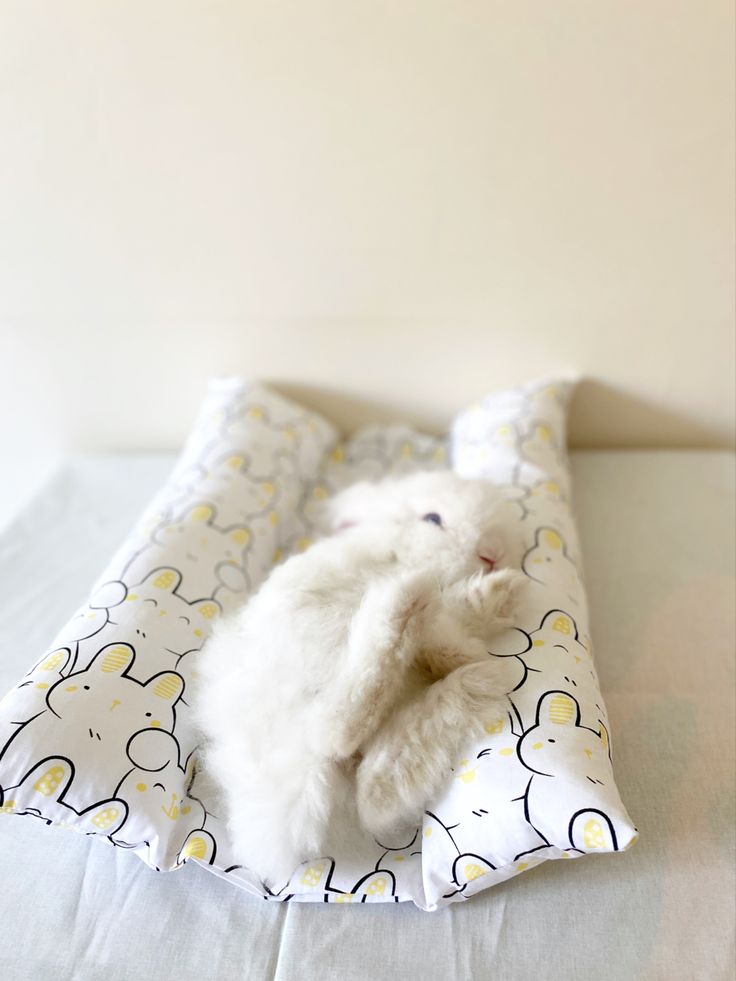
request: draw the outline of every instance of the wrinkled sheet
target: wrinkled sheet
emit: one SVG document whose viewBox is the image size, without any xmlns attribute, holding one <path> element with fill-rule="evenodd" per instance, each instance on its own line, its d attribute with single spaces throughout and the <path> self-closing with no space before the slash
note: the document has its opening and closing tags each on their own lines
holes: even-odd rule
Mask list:
<svg viewBox="0 0 736 981">
<path fill-rule="evenodd" d="M 280 979 L 396 977 L 529 979 L 731 979 L 734 961 L 734 506 L 734 455 L 693 451 L 587 451 L 573 454 L 574 491 L 596 646 L 596 662 L 614 736 L 614 763 L 619 789 L 640 832 L 640 842 L 627 853 L 571 863 L 548 863 L 461 904 L 429 916 L 407 905 L 345 908 L 266 903 L 232 888 L 193 863 L 168 875 L 152 872 L 131 855 L 70 832 L 46 828 L 29 819 L 0 816 L 0 916 L 3 927 L 0 976 L 10 978 L 138 979 L 176 977 Z M 104 457 L 74 461 L 63 469 L 0 538 L 0 588 L 3 630 L 0 642 L 0 689 L 5 692 L 62 621 L 82 602 L 88 586 L 173 465 L 173 456 Z"/>
</svg>

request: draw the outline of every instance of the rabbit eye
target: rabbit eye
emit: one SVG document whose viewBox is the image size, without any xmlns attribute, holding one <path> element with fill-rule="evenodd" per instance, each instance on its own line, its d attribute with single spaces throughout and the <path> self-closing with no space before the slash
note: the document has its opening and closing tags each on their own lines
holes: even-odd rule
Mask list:
<svg viewBox="0 0 736 981">
<path fill-rule="evenodd" d="M 434 512 L 430 512 L 422 516 L 422 520 L 433 523 L 441 527 L 442 525 L 442 520 L 439 514 Z"/>
</svg>

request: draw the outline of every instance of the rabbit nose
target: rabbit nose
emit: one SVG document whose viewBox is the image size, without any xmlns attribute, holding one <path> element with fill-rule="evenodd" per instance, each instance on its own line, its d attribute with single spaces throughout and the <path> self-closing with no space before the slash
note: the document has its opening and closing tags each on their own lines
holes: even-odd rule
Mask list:
<svg viewBox="0 0 736 981">
<path fill-rule="evenodd" d="M 479 558 L 483 563 L 486 571 L 491 571 L 500 564 L 504 553 L 504 546 L 503 533 L 496 530 L 484 532 L 477 543 L 476 550 Z"/>
</svg>

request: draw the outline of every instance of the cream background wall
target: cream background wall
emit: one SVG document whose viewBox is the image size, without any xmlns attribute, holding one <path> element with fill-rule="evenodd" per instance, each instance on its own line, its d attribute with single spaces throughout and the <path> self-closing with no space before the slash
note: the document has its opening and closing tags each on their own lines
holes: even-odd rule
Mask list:
<svg viewBox="0 0 736 981">
<path fill-rule="evenodd" d="M 43 461 L 69 450 L 175 447 L 186 433 L 208 375 L 241 373 L 262 377 L 340 417 L 348 429 L 370 418 L 401 417 L 440 428 L 455 409 L 490 389 L 559 370 L 578 370 L 586 379 L 574 404 L 573 445 L 729 445 L 734 439 L 734 16 L 731 0 L 555 0 L 554 4 L 527 0 L 319 0 L 292 2 L 133 0 L 2 0 L 0 7 L 0 427 L 6 460 Z"/>
</svg>

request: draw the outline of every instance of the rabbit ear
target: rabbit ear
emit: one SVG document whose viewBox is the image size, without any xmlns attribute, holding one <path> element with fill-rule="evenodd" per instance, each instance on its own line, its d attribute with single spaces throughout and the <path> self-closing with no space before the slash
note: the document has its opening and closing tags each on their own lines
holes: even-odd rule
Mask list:
<svg viewBox="0 0 736 981">
<path fill-rule="evenodd" d="M 371 502 L 375 497 L 376 485 L 366 481 L 362 481 L 349 486 L 333 497 L 321 502 L 317 522 L 328 534 L 360 523 L 371 510 Z"/>
</svg>

